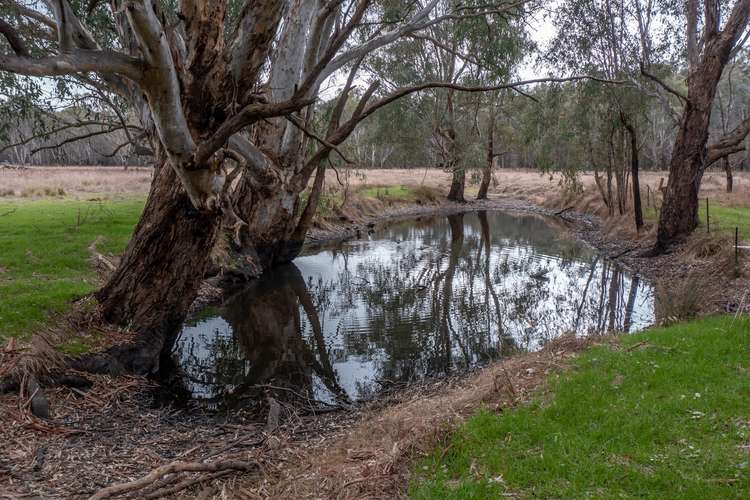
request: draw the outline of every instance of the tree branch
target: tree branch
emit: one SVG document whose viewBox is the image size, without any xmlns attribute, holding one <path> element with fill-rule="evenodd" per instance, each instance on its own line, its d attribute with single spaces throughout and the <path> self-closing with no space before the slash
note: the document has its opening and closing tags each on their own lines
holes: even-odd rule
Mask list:
<svg viewBox="0 0 750 500">
<path fill-rule="evenodd" d="M 709 145 L 707 149 L 706 168 L 720 159 L 725 157 L 731 154 L 745 150 L 744 140 L 750 132 L 750 117 L 748 117 L 730 132 L 711 145 Z"/>
<path fill-rule="evenodd" d="M 648 72 L 645 68 L 643 62 L 640 62 L 640 70 L 642 74 L 656 83 L 662 87 L 663 89 L 679 98 L 681 100 L 686 104 L 689 102 L 687 96 L 686 96 L 670 86 L 665 82 L 656 76 Z"/>
<path fill-rule="evenodd" d="M 288 121 L 298 128 L 307 136 L 313 139 L 329 149 L 334 150 L 341 158 L 346 163 L 352 164 L 353 162 L 346 157 L 339 149 L 336 145 L 330 143 L 313 132 L 307 129 L 301 119 L 293 114 L 290 114 L 285 117 Z"/>
<path fill-rule="evenodd" d="M 0 55 L 0 70 L 7 71 L 28 76 L 53 76 L 74 75 L 80 73 L 94 72 L 113 75 L 120 75 L 136 82 L 140 81 L 143 76 L 144 66 L 142 61 L 127 55 L 109 50 L 90 50 L 78 49 L 65 54 L 36 58 L 8 55 Z"/>
<path fill-rule="evenodd" d="M 0 32 L 6 39 L 17 56 L 28 57 L 30 54 L 25 43 L 15 28 L 4 20 L 0 19 Z"/>
</svg>

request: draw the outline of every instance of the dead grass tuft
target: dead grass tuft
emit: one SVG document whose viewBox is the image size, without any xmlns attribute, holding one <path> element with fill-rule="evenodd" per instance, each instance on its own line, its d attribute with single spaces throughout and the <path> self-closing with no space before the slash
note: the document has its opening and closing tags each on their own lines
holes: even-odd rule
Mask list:
<svg viewBox="0 0 750 500">
<path fill-rule="evenodd" d="M 655 310 L 658 323 L 664 326 L 693 319 L 698 316 L 705 304 L 712 301 L 712 297 L 707 296 L 714 289 L 711 285 L 707 276 L 703 274 L 692 274 L 683 279 L 675 278 L 659 281 L 655 287 Z"/>
<path fill-rule="evenodd" d="M 729 241 L 729 237 L 715 233 L 709 234 L 703 233 L 695 234 L 694 232 L 687 245 L 686 250 L 688 255 L 698 259 L 703 259 L 713 257 L 722 252 L 729 246 L 733 247 L 734 243 Z"/>
<path fill-rule="evenodd" d="M 424 185 L 420 185 L 411 187 L 412 190 L 418 202 L 427 203 L 437 203 L 444 194 L 441 190 L 435 187 Z"/>
<path fill-rule="evenodd" d="M 726 277 L 734 280 L 745 275 L 746 255 L 743 251 L 735 252 L 734 236 L 724 233 L 712 233 L 708 234 L 699 232 L 692 234 L 686 245 L 685 254 L 690 262 L 699 262 L 708 260 L 713 264 L 714 278 Z"/>
</svg>

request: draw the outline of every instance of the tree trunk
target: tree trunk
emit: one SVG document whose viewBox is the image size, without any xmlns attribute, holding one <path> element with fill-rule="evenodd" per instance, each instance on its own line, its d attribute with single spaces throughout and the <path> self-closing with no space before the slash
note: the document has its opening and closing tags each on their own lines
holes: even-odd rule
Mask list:
<svg viewBox="0 0 750 500">
<path fill-rule="evenodd" d="M 146 206 L 118 268 L 105 286 L 95 294 L 104 320 L 130 329 L 140 334 L 137 345 L 121 352 L 116 366 L 100 368 L 115 371 L 122 369 L 142 374 L 149 373 L 158 368 L 158 355 L 165 340 L 179 328 L 196 296 L 210 260 L 210 255 L 218 230 L 218 215 L 203 214 L 195 210 L 174 172 L 164 161 L 156 170 Z"/>
<path fill-rule="evenodd" d="M 483 172 L 482 178 L 477 196 L 477 200 L 487 199 L 487 194 L 491 180 L 494 163 L 495 154 L 494 153 L 494 125 L 495 117 L 494 104 L 491 104 L 488 129 L 487 148 L 487 154 L 485 166 Z"/>
<path fill-rule="evenodd" d="M 702 110 L 693 106 L 687 106 L 682 126 L 679 130 L 670 164 L 669 177 L 661 210 L 655 249 L 657 253 L 663 252 L 678 239 L 691 233 L 698 226 L 698 195 L 704 170 L 710 113 L 710 104 L 713 99 L 713 92 L 707 92 L 703 98 L 704 106 Z"/>
<path fill-rule="evenodd" d="M 622 113 L 621 117 L 625 127 L 630 137 L 631 163 L 632 187 L 633 191 L 633 203 L 636 229 L 639 233 L 643 225 L 643 217 L 639 178 L 639 163 L 637 139 L 637 135 L 634 126 L 628 120 L 626 116 Z"/>
<path fill-rule="evenodd" d="M 465 202 L 464 192 L 465 186 L 465 172 L 463 168 L 454 164 L 453 169 L 452 180 L 450 190 L 447 198 L 452 201 Z"/>
<path fill-rule="evenodd" d="M 723 159 L 725 174 L 726 172 L 726 193 L 733 193 L 733 173 L 731 165 L 729 161 L 728 157 L 724 157 Z"/>
<path fill-rule="evenodd" d="M 694 61 L 689 65 L 688 86 L 688 94 L 680 128 L 678 132 L 672 154 L 668 184 L 660 216 L 656 242 L 652 254 L 663 253 L 675 242 L 691 233 L 698 226 L 698 196 L 702 178 L 706 164 L 707 144 L 712 109 L 717 86 L 739 35 L 746 27 L 750 13 L 750 1 L 743 0 L 736 3 L 725 25 L 725 30 L 712 32 L 710 40 L 704 41 L 705 47 L 700 62 Z M 693 17 L 689 17 L 688 27 L 698 22 Z M 719 15 L 714 12 L 714 19 Z"/>
<path fill-rule="evenodd" d="M 453 102 L 453 91 L 451 90 L 448 94 L 447 108 L 448 112 L 448 126 L 445 134 L 448 140 L 448 153 L 449 157 L 448 162 L 452 175 L 451 187 L 447 198 L 452 201 L 465 202 L 464 192 L 465 188 L 465 171 L 463 167 L 459 165 L 457 150 L 457 140 L 455 128 L 455 122 Z"/>
</svg>

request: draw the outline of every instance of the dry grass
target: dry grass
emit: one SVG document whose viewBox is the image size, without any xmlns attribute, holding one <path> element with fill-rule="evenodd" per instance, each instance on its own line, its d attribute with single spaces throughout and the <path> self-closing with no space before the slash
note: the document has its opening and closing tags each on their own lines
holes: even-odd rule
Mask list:
<svg viewBox="0 0 750 500">
<path fill-rule="evenodd" d="M 130 167 L 126 170 L 118 167 L 30 167 L 25 169 L 0 169 L 0 197 L 11 198 L 36 198 L 70 196 L 76 198 L 83 198 L 98 195 L 114 196 L 118 197 L 145 196 L 148 192 L 151 180 L 151 169 L 140 167 Z"/>
<path fill-rule="evenodd" d="M 85 196 L 95 194 L 140 195 L 147 194 L 151 176 L 151 168 L 130 167 L 126 170 L 119 167 L 67 167 L 49 166 L 20 169 L 0 169 L 0 197 L 35 197 L 68 195 L 73 196 Z M 559 195 L 562 178 L 558 175 L 541 174 L 538 170 L 522 169 L 496 170 L 490 192 L 496 196 L 518 198 L 539 204 L 549 204 L 551 200 L 566 201 Z M 439 168 L 352 170 L 348 178 L 351 187 L 401 185 L 415 187 L 423 186 L 445 192 L 450 184 L 450 174 Z M 700 195 L 712 198 L 727 206 L 750 206 L 750 172 L 736 172 L 734 179 L 734 193 L 725 193 L 725 178 L 723 172 L 713 171 L 705 175 Z M 602 208 L 596 192 L 594 178 L 590 172 L 580 175 L 580 181 L 587 192 L 592 194 L 580 208 L 595 213 Z M 641 177 L 642 191 L 656 192 L 661 179 L 667 180 L 667 172 L 642 172 Z M 336 190 L 339 186 L 335 172 L 328 171 L 326 181 L 327 188 Z M 467 196 L 476 194 L 477 186 L 467 180 Z"/>
</svg>

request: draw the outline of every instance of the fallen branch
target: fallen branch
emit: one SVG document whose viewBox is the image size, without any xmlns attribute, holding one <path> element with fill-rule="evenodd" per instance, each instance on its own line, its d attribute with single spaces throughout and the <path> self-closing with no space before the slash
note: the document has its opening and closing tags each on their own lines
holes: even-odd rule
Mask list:
<svg viewBox="0 0 750 500">
<path fill-rule="evenodd" d="M 204 476 L 200 476 L 184 480 L 176 485 L 169 487 L 160 489 L 144 496 L 147 499 L 156 499 L 175 494 L 197 484 L 213 480 L 224 476 L 231 473 L 232 469 L 226 469 Z"/>
<path fill-rule="evenodd" d="M 566 212 L 574 209 L 574 207 L 573 206 L 569 206 L 559 211 L 554 213 L 555 216 L 561 216 Z"/>
<path fill-rule="evenodd" d="M 117 484 L 101 489 L 89 498 L 89 500 L 98 500 L 142 489 L 152 484 L 167 474 L 172 474 L 184 472 L 216 472 L 232 470 L 248 471 L 258 467 L 257 463 L 253 462 L 235 461 L 223 461 L 210 463 L 190 462 L 186 462 L 176 461 L 157 468 L 145 476 L 139 479 L 130 482 Z"/>
<path fill-rule="evenodd" d="M 610 260 L 614 260 L 619 258 L 639 248 L 640 247 L 637 246 L 630 248 L 623 251 L 613 256 L 609 257 Z"/>
</svg>

